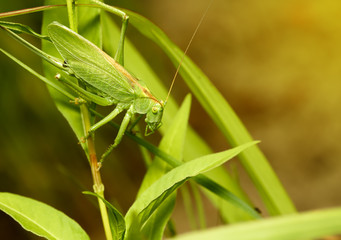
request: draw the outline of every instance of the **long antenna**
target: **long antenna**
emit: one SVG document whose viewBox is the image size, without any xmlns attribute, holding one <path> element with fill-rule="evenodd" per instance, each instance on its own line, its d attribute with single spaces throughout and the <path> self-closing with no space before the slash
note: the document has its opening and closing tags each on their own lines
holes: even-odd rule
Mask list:
<svg viewBox="0 0 341 240">
<path fill-rule="evenodd" d="M 191 44 L 194 38 L 197 33 L 197 32 L 203 21 L 208 11 L 212 4 L 213 0 L 211 0 L 203 15 L 202 15 L 200 20 L 196 28 L 193 33 L 189 42 L 182 56 L 178 66 L 175 73 L 174 77 L 173 77 L 171 85 L 165 101 L 165 103 L 167 102 L 174 84 L 180 68 L 186 55 Z"/>
</svg>

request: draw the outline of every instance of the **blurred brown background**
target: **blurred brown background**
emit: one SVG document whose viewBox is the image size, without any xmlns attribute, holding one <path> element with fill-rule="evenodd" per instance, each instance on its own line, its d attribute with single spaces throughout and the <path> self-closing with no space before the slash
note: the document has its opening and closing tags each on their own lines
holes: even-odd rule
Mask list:
<svg viewBox="0 0 341 240">
<path fill-rule="evenodd" d="M 341 199 L 340 186 L 341 160 L 341 130 L 340 97 L 341 59 L 341 2 L 333 0 L 320 1 L 304 0 L 269 0 L 261 1 L 249 0 L 237 1 L 215 0 L 189 51 L 189 55 L 209 77 L 235 110 L 255 138 L 263 141 L 260 145 L 297 207 L 300 211 L 340 205 Z M 82 188 L 91 189 L 92 185 L 88 164 L 70 128 L 56 109 L 47 92 L 44 84 L 0 53 L 0 190 L 25 195 L 49 204 L 59 209 L 80 223 L 94 239 L 101 239 L 102 233 L 98 211 L 81 193 Z M 172 0 L 120 1 L 108 1 L 108 3 L 131 9 L 146 16 L 162 28 L 171 39 L 184 50 L 194 29 L 209 1 L 189 0 Z M 112 158 L 130 160 L 125 162 L 109 161 L 102 172 L 103 180 L 107 187 L 108 198 L 116 201 L 125 212 L 133 200 L 144 172 L 136 145 L 126 138 Z M 210 144 L 216 152 L 228 148 L 226 141 L 196 101 L 193 101 L 190 123 Z M 165 56 L 148 41 L 134 39 L 144 55 L 162 78 L 171 80 L 174 70 Z M 0 46 L 13 54 L 35 69 L 40 70 L 40 59 L 0 31 Z M 4 214 L 0 212 L 0 233 L 8 238 L 38 239 L 23 230 Z M 42 5 L 41 1 L 0 1 L 0 12 Z M 39 31 L 40 13 L 13 19 L 22 22 Z M 111 128 L 104 128 L 97 136 L 97 141 L 103 146 L 112 141 L 114 132 Z M 188 91 L 179 80 L 173 93 L 180 103 Z M 257 197 L 248 179 L 242 174 L 243 184 L 257 202 Z M 151 140 L 157 143 L 158 136 Z"/>
</svg>

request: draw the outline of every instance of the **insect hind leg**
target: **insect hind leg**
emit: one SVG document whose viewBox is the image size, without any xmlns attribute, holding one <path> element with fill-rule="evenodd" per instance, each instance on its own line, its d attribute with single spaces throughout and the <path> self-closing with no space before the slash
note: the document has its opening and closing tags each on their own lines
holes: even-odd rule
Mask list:
<svg viewBox="0 0 341 240">
<path fill-rule="evenodd" d="M 122 24 L 120 38 L 117 50 L 114 58 L 120 65 L 124 66 L 124 44 L 126 31 L 128 24 L 129 16 L 125 14 L 125 15 L 122 16 Z"/>
<path fill-rule="evenodd" d="M 123 66 L 124 65 L 124 61 L 123 57 L 124 53 L 124 41 L 126 30 L 128 23 L 129 16 L 123 11 L 119 9 L 112 6 L 106 4 L 98 0 L 90 0 L 90 2 L 100 6 L 104 9 L 122 18 L 122 22 L 121 33 L 119 44 L 114 58 L 119 64 Z"/>
</svg>

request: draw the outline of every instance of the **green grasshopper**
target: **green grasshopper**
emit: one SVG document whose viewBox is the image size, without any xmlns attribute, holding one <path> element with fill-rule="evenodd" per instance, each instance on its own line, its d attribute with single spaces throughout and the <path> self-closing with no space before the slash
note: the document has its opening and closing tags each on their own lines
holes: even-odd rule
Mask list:
<svg viewBox="0 0 341 240">
<path fill-rule="evenodd" d="M 123 56 L 124 36 L 128 21 L 128 17 L 123 14 L 123 21 L 119 46 L 114 59 L 88 40 L 60 23 L 54 22 L 48 25 L 48 34 L 50 39 L 60 54 L 63 58 L 63 61 L 43 52 L 5 27 L 1 27 L 9 33 L 9 34 L 50 63 L 69 75 L 74 77 L 80 81 L 87 89 L 84 89 L 68 78 L 63 78 L 61 74 L 56 74 L 56 78 L 66 85 L 79 95 L 81 99 L 87 102 L 92 102 L 102 106 L 116 105 L 115 109 L 104 118 L 92 126 L 84 138 L 89 137 L 93 132 L 113 119 L 120 113 L 126 110 L 126 112 L 114 142 L 102 156 L 101 163 L 120 142 L 132 118 L 136 114 L 146 114 L 145 123 L 146 121 L 145 135 L 149 135 L 153 133 L 162 125 L 161 121 L 165 104 L 162 100 L 158 100 L 150 91 L 144 83 L 136 78 L 123 67 Z M 141 119 L 137 117 L 136 122 Z M 77 44 L 71 43 L 77 42 Z"/>
<path fill-rule="evenodd" d="M 103 119 L 92 126 L 89 131 L 87 137 L 93 132 L 116 117 L 122 111 L 127 110 L 122 122 L 118 133 L 114 142 L 103 155 L 102 159 L 106 157 L 120 142 L 126 130 L 131 119 L 134 114 L 146 114 L 145 122 L 147 123 L 145 131 L 145 136 L 154 133 L 161 125 L 161 121 L 165 104 L 152 95 L 150 91 L 142 81 L 138 80 L 129 73 L 125 68 L 95 45 L 70 29 L 56 22 L 52 22 L 48 27 L 48 33 L 53 43 L 61 55 L 64 59 L 63 65 L 64 71 L 80 80 L 87 88 L 86 90 L 74 83 L 63 78 L 58 73 L 56 77 L 80 95 L 84 99 L 95 103 L 102 106 L 116 105 L 115 109 Z M 70 46 L 69 42 L 78 41 L 78 44 Z"/>
</svg>

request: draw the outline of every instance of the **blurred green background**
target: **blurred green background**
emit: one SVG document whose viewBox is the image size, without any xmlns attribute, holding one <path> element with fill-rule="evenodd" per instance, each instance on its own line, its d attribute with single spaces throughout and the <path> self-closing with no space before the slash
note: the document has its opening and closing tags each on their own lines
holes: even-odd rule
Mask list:
<svg viewBox="0 0 341 240">
<path fill-rule="evenodd" d="M 320 1 L 314 0 L 270 0 L 260 1 L 250 0 L 236 1 L 214 0 L 206 18 L 193 42 L 188 54 L 208 76 L 233 107 L 255 139 L 262 140 L 260 145 L 297 207 L 301 211 L 339 205 L 341 201 L 340 183 L 341 177 L 341 112 L 341 82 L 341 23 L 340 18 L 341 2 L 333 0 Z M 0 190 L 24 195 L 47 203 L 64 212 L 82 225 L 93 239 L 103 239 L 100 217 L 96 208 L 80 191 L 93 188 L 87 160 L 69 126 L 56 109 L 43 83 L 0 53 Z M 147 17 L 160 26 L 171 39 L 184 50 L 195 27 L 208 4 L 208 0 L 165 0 L 161 1 L 115 0 L 107 3 L 131 9 Z M 145 170 L 136 144 L 125 138 L 101 172 L 108 199 L 116 202 L 125 212 L 133 201 Z M 226 140 L 194 99 L 191 114 L 190 123 L 216 152 L 228 148 Z M 147 40 L 136 38 L 131 27 L 128 33 L 158 74 L 169 84 L 175 71 L 161 51 Z M 41 60 L 5 34 L 0 31 L 0 46 L 13 54 L 33 68 L 41 72 Z M 4 214 L 0 212 L 0 233 L 7 239 L 39 239 L 25 231 Z M 22 1 L 0 1 L 0 12 L 42 5 L 42 1 L 26 0 Z M 114 139 L 115 131 L 110 128 L 103 128 L 97 135 L 98 145 L 103 146 L 99 153 Z M 41 14 L 37 13 L 12 19 L 31 26 L 38 31 L 41 23 Z M 246 175 L 240 172 L 241 182 L 256 203 L 260 200 Z M 172 93 L 180 103 L 188 90 L 179 78 Z M 158 134 L 147 139 L 156 144 L 159 138 Z M 38 46 L 39 41 L 28 38 Z M 176 220 L 182 213 L 178 210 Z M 180 231 L 187 230 L 185 225 Z"/>
</svg>

